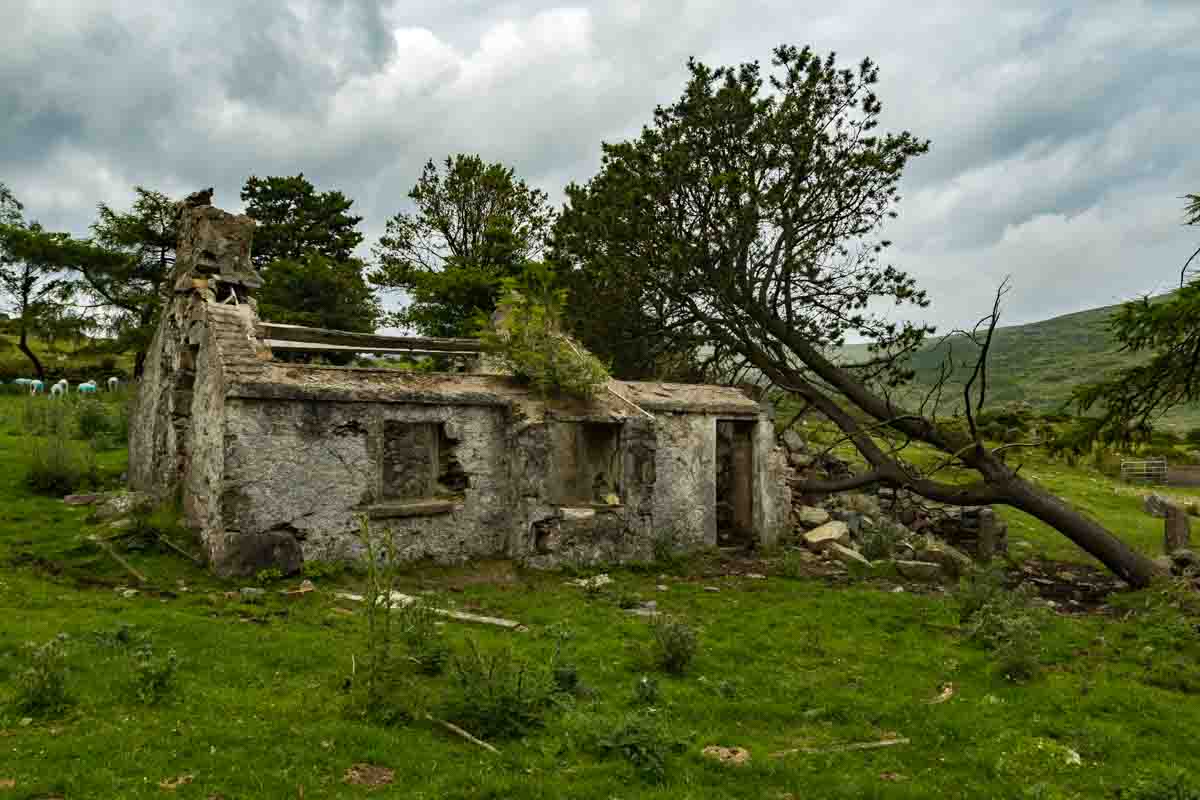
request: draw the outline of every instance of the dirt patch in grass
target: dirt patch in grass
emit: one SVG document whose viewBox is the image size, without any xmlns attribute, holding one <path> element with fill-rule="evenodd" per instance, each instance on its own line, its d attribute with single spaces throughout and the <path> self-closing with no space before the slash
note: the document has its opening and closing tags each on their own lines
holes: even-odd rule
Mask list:
<svg viewBox="0 0 1200 800">
<path fill-rule="evenodd" d="M 394 771 L 388 768 L 366 763 L 359 763 L 351 766 L 345 773 L 344 780 L 347 784 L 365 786 L 371 788 L 376 788 L 393 783 L 394 777 Z"/>
</svg>

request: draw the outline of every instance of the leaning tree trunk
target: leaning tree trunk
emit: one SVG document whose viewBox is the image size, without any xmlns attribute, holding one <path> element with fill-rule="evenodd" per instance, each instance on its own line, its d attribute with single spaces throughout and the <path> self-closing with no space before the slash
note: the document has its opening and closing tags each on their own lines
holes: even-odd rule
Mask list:
<svg viewBox="0 0 1200 800">
<path fill-rule="evenodd" d="M 1027 513 L 1045 523 L 1064 535 L 1086 552 L 1096 558 L 1115 574 L 1136 588 L 1148 586 L 1159 571 L 1150 559 L 1135 550 L 1113 535 L 1103 526 L 1036 484 L 1014 475 L 997 487 L 1004 496 L 1004 503 Z"/>
<path fill-rule="evenodd" d="M 18 347 L 21 352 L 31 361 L 38 379 L 44 381 L 45 377 L 44 367 L 40 361 L 29 347 L 27 341 L 27 328 L 23 325 L 21 326 Z"/>
</svg>

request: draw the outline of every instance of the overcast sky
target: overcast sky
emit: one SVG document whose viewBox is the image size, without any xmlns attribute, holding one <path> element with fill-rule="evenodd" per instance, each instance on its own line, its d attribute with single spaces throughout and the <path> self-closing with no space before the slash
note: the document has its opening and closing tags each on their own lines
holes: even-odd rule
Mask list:
<svg viewBox="0 0 1200 800">
<path fill-rule="evenodd" d="M 927 318 L 944 328 L 964 324 L 982 314 L 997 283 L 1011 273 L 1006 323 L 1032 321 L 1171 287 L 1183 261 L 1200 242 L 1200 230 L 1182 228 L 1183 193 L 1200 191 L 1200 2 L 1194 0 L 1115 1 L 879 0 L 622 0 L 566 5 L 547 2 L 460 0 L 243 0 L 91 2 L 84 0 L 1 0 L 0 5 L 0 179 L 49 227 L 85 234 L 98 202 L 125 206 L 136 183 L 178 196 L 212 184 L 219 207 L 239 209 L 238 189 L 248 175 L 306 174 L 320 189 L 338 188 L 353 198 L 370 242 L 401 207 L 425 159 L 463 150 L 505 162 L 560 202 L 565 182 L 586 179 L 598 168 L 601 141 L 629 137 L 649 120 L 654 105 L 679 96 L 689 55 L 716 65 L 768 59 L 772 46 L 787 42 L 835 51 L 848 65 L 868 55 L 879 64 L 886 125 L 932 139 L 931 153 L 914 162 L 904 180 L 900 217 L 887 230 L 895 264 L 917 275 L 934 299 Z"/>
</svg>

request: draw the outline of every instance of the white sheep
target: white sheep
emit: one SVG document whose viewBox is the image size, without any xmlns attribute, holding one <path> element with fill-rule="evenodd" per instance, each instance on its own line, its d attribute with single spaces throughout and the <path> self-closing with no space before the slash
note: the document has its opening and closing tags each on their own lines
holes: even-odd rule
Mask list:
<svg viewBox="0 0 1200 800">
<path fill-rule="evenodd" d="M 67 384 L 65 380 L 61 380 L 51 386 L 51 397 L 57 397 L 62 396 L 67 390 Z"/>
<path fill-rule="evenodd" d="M 44 393 L 44 384 L 42 380 L 34 379 L 29 382 L 30 392 L 31 395 Z"/>
<path fill-rule="evenodd" d="M 88 381 L 77 385 L 77 393 L 94 393 L 98 390 L 96 384 L 92 381 Z"/>
<path fill-rule="evenodd" d="M 116 391 L 120 383 L 119 379 L 114 376 L 107 379 L 107 388 L 109 392 Z"/>
</svg>

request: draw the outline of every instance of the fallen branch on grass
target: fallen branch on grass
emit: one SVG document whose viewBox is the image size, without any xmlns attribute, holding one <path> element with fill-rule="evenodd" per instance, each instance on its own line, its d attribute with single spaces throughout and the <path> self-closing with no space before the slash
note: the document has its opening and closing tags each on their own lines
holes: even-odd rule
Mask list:
<svg viewBox="0 0 1200 800">
<path fill-rule="evenodd" d="M 204 566 L 204 561 L 177 544 L 161 533 L 156 536 L 161 542 L 190 560 L 198 566 Z"/>
<path fill-rule="evenodd" d="M 113 549 L 109 543 L 96 536 L 92 536 L 88 538 L 94 542 L 102 549 L 106 552 L 120 565 L 141 584 L 147 584 L 149 580 Z"/>
<path fill-rule="evenodd" d="M 476 737 L 460 727 L 448 721 L 437 718 L 427 713 L 426 719 L 439 725 L 470 742 L 483 748 L 496 755 L 500 755 L 500 751 L 492 745 Z"/>
<path fill-rule="evenodd" d="M 430 611 L 435 614 L 453 620 L 463 622 L 490 625 L 516 631 L 524 631 L 528 628 L 521 623 L 511 620 L 438 608 L 430 607 Z M 419 598 L 392 591 L 390 598 L 391 608 L 402 607 L 421 602 Z M 347 593 L 337 593 L 335 597 L 356 602 L 364 602 L 364 596 Z"/>
<path fill-rule="evenodd" d="M 794 748 L 770 754 L 772 758 L 778 758 L 800 753 L 807 754 L 823 754 L 875 749 L 898 745 L 909 744 L 911 739 L 905 738 L 896 738 L 870 742 L 854 743 L 821 748 Z"/>
</svg>

